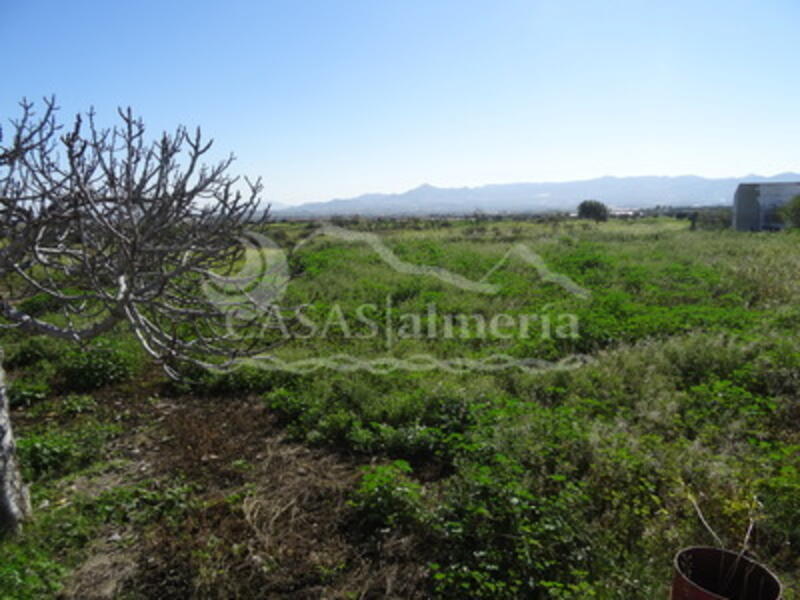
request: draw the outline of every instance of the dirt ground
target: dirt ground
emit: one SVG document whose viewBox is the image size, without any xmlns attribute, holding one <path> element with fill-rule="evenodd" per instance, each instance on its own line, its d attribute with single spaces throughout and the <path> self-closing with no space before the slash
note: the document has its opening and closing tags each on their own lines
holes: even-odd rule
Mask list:
<svg viewBox="0 0 800 600">
<path fill-rule="evenodd" d="M 147 417 L 141 418 L 114 442 L 114 452 L 126 459 L 123 466 L 89 479 L 77 479 L 72 485 L 86 495 L 145 480 L 152 489 L 180 480 L 188 492 L 176 502 L 185 504 L 178 514 L 156 514 L 150 523 L 103 529 L 102 536 L 90 543 L 86 559 L 69 575 L 61 597 L 66 600 L 96 600 L 116 598 L 221 598 L 422 598 L 422 582 L 427 569 L 414 561 L 413 540 L 389 533 L 378 543 L 367 543 L 352 534 L 347 498 L 359 478 L 359 464 L 350 457 L 339 456 L 294 443 L 278 430 L 266 408 L 255 399 L 179 398 L 147 402 Z"/>
</svg>

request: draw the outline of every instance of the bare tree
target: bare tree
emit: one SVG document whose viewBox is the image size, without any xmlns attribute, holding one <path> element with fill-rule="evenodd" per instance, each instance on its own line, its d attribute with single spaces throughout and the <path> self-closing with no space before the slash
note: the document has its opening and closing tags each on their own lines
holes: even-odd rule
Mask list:
<svg viewBox="0 0 800 600">
<path fill-rule="evenodd" d="M 232 268 L 245 250 L 235 241 L 257 222 L 265 221 L 268 211 L 259 212 L 260 182 L 228 176 L 233 156 L 210 165 L 203 163 L 213 142 L 204 140 L 199 129 L 192 133 L 182 126 L 151 141 L 147 139 L 144 123 L 129 110 L 119 110 L 120 124 L 111 128 L 99 128 L 93 111 L 77 117 L 68 129 L 58 124 L 54 99 L 47 99 L 40 115 L 31 102 L 21 101 L 22 117 L 12 122 L 7 143 L 0 134 L 0 310 L 4 325 L 82 343 L 124 322 L 130 326 L 145 349 L 173 375 L 179 362 L 228 364 L 243 354 L 255 352 L 258 337 L 240 335 L 252 324 L 241 315 L 256 315 L 255 310 L 234 312 L 249 301 L 245 294 L 223 307 L 209 301 L 199 290 L 211 269 Z M 4 375 L 0 370 L 0 531 L 15 531 L 31 510 L 17 464 Z M 53 299 L 65 317 L 58 324 L 24 313 L 19 301 L 41 293 Z"/>
</svg>

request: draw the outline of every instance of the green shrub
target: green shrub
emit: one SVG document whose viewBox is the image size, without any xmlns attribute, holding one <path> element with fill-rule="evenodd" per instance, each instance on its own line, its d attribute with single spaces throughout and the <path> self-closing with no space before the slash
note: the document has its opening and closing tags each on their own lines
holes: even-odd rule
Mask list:
<svg viewBox="0 0 800 600">
<path fill-rule="evenodd" d="M 202 503 L 197 497 L 198 487 L 192 484 L 183 484 L 167 487 L 163 487 L 153 482 L 144 483 L 130 486 L 120 486 L 104 491 L 82 510 L 98 517 L 102 522 L 122 524 L 127 523 L 142 525 L 161 519 L 176 524 L 189 510 L 199 507 Z"/>
<path fill-rule="evenodd" d="M 233 370 L 223 373 L 206 372 L 196 383 L 194 387 L 197 393 L 228 396 L 233 395 L 246 395 L 267 392 L 275 388 L 290 387 L 296 382 L 298 376 L 288 372 L 267 370 L 257 366 L 243 365 Z"/>
<path fill-rule="evenodd" d="M 57 298 L 49 294 L 43 293 L 39 293 L 28 298 L 19 303 L 18 308 L 20 311 L 34 317 L 38 317 L 50 313 L 57 311 L 61 308 L 62 302 Z"/>
<path fill-rule="evenodd" d="M 766 472 L 758 481 L 759 500 L 763 503 L 766 518 L 761 526 L 769 543 L 776 551 L 784 551 L 790 547 L 795 548 L 800 542 L 800 446 L 796 444 L 770 444 L 762 460 L 767 465 Z"/>
<path fill-rule="evenodd" d="M 20 439 L 17 444 L 17 448 L 21 463 L 29 479 L 38 479 L 66 468 L 70 465 L 80 461 L 81 450 L 74 437 L 68 434 L 48 433 L 47 434 L 33 435 Z"/>
<path fill-rule="evenodd" d="M 728 207 L 724 208 L 705 209 L 697 212 L 696 229 L 700 230 L 721 231 L 730 229 L 732 221 L 732 210 Z"/>
<path fill-rule="evenodd" d="M 80 414 L 92 412 L 96 409 L 97 405 L 96 401 L 90 395 L 76 394 L 69 394 L 60 401 L 60 412 L 65 415 L 80 415 Z"/>
<path fill-rule="evenodd" d="M 27 337 L 22 341 L 12 347 L 5 362 L 6 366 L 13 369 L 31 366 L 39 363 L 44 360 L 55 362 L 64 355 L 68 348 L 67 344 L 62 341 L 42 336 Z"/>
<path fill-rule="evenodd" d="M 779 215 L 786 225 L 795 228 L 800 228 L 800 194 L 791 199 L 789 202 L 779 209 Z"/>
<path fill-rule="evenodd" d="M 29 407 L 38 402 L 45 400 L 51 392 L 50 385 L 45 381 L 35 380 L 37 381 L 29 381 L 20 379 L 14 381 L 10 384 L 8 393 L 9 397 L 9 402 L 12 407 L 20 407 L 22 406 Z"/>
<path fill-rule="evenodd" d="M 755 395 L 727 380 L 713 380 L 713 381 L 692 387 L 682 399 L 680 410 L 683 425 L 686 435 L 691 438 L 701 432 L 709 436 L 720 435 L 736 424 L 737 437 L 741 435 L 743 428 L 746 433 L 752 434 L 763 428 L 763 420 L 774 412 L 776 404 L 773 400 Z"/>
<path fill-rule="evenodd" d="M 417 459 L 421 460 L 441 453 L 444 443 L 444 433 L 441 429 L 419 425 L 411 425 L 396 427 L 376 422 L 372 427 L 374 431 L 372 440 L 374 444 L 368 449 L 374 452 L 382 452 L 389 456 L 398 456 L 410 459 Z"/>
<path fill-rule="evenodd" d="M 30 434 L 18 439 L 17 449 L 25 479 L 36 480 L 56 475 L 60 476 L 85 466 L 96 460 L 98 453 L 108 439 L 119 431 L 118 426 L 100 424 L 90 419 L 80 424 L 79 430 L 64 432 L 47 432 Z"/>
<path fill-rule="evenodd" d="M 578 207 L 578 217 L 582 219 L 590 219 L 598 222 L 607 221 L 609 216 L 609 211 L 607 206 L 601 202 L 596 200 L 584 200 Z"/>
<path fill-rule="evenodd" d="M 579 484 L 572 483 L 559 476 L 549 477 L 551 490 L 545 497 L 532 493 L 524 478 L 524 471 L 508 457 L 497 454 L 489 464 L 467 464 L 461 469 L 430 526 L 431 554 L 437 561 L 431 564 L 435 590 L 440 597 L 481 598 L 541 598 L 550 583 L 575 584 L 588 570 L 591 544 L 585 518 L 587 496 Z"/>
<path fill-rule="evenodd" d="M 391 464 L 365 468 L 360 484 L 349 503 L 353 511 L 354 522 L 366 533 L 381 529 L 408 526 L 417 523 L 422 513 L 422 487 L 408 477 L 413 471 L 407 462 L 399 460 Z"/>
<path fill-rule="evenodd" d="M 139 361 L 136 352 L 119 344 L 113 344 L 109 342 L 100 342 L 88 348 L 79 350 L 72 350 L 61 362 L 57 375 L 61 389 L 68 391 L 91 391 L 107 385 L 126 381 L 133 377 L 139 366 Z"/>
<path fill-rule="evenodd" d="M 7 542 L 2 548 L 2 554 L 3 558 L 0 562 L 0 600 L 36 600 L 53 597 L 61 587 L 59 582 L 66 571 L 63 566 L 53 560 L 48 549 L 42 549 L 29 545 Z"/>
</svg>

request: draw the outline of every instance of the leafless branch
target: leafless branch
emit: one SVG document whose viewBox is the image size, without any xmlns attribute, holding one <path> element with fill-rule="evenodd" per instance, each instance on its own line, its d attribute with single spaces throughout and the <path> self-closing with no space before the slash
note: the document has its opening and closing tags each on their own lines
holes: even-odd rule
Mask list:
<svg viewBox="0 0 800 600">
<path fill-rule="evenodd" d="M 260 211 L 261 181 L 229 176 L 233 155 L 212 164 L 204 163 L 213 144 L 197 129 L 191 133 L 183 126 L 149 141 L 144 123 L 130 108 L 118 110 L 119 124 L 109 128 L 100 127 L 94 110 L 76 117 L 67 130 L 57 123 L 55 99 L 46 99 L 40 116 L 29 101 L 21 101 L 22 116 L 12 122 L 8 145 L 0 138 L 0 274 L 8 286 L 0 294 L 0 312 L 6 321 L 30 331 L 78 341 L 86 340 L 126 321 L 149 353 L 167 364 L 180 359 L 205 363 L 210 355 L 226 361 L 255 348 L 255 340 L 231 332 L 232 323 L 244 329 L 253 325 L 245 319 L 231 320 L 224 310 L 204 298 L 199 289 L 205 273 L 232 268 L 243 256 L 244 250 L 236 241 L 247 229 L 264 223 L 269 211 Z M 39 294 L 53 298 L 67 317 L 66 325 L 53 323 L 23 312 L 19 300 Z"/>
</svg>

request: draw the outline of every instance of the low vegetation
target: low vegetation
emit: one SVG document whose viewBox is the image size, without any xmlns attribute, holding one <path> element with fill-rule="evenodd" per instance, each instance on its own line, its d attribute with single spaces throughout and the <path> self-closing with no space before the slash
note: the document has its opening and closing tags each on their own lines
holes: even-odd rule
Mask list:
<svg viewBox="0 0 800 600">
<path fill-rule="evenodd" d="M 787 204 L 782 207 L 780 211 L 780 215 L 783 220 L 789 227 L 800 228 L 800 196 L 796 196 L 790 200 Z"/>
<path fill-rule="evenodd" d="M 800 599 L 800 343 L 793 334 L 800 325 L 800 257 L 797 233 L 749 234 L 691 228 L 687 220 L 654 217 L 636 220 L 533 222 L 506 220 L 421 221 L 419 227 L 382 227 L 378 233 L 395 255 L 408 263 L 440 266 L 470 279 L 498 285 L 494 296 L 457 289 L 435 278 L 396 273 L 362 243 L 314 236 L 305 223 L 274 224 L 264 231 L 289 251 L 291 279 L 283 305 L 304 305 L 308 317 L 325 324 L 338 311 L 324 338 L 294 339 L 277 348 L 275 356 L 296 366 L 293 372 L 245 368 L 223 375 L 194 371 L 184 382 L 169 382 L 125 331 L 111 331 L 83 350 L 41 338 L 3 333 L 20 458 L 33 493 L 34 519 L 17 538 L 0 542 L 0 598 L 316 598 L 320 597 L 625 599 L 666 597 L 674 553 L 687 545 L 706 544 L 746 550 L 780 574 L 788 600 Z M 386 336 L 348 336 L 342 321 L 359 334 L 358 306 L 374 303 L 376 320 L 425 313 L 432 302 L 444 314 L 577 315 L 578 335 L 519 338 L 481 337 L 472 332 L 444 340 L 424 336 L 395 339 L 388 352 Z M 558 361 L 580 355 L 573 368 L 533 372 L 512 368 L 492 372 L 303 370 L 298 362 L 340 354 L 367 360 L 383 356 L 485 359 L 493 355 Z M 589 300 L 568 293 L 513 255 L 498 263 L 519 242 L 531 248 L 552 269 L 592 292 Z M 349 228 L 377 230 L 375 223 L 350 223 Z M 287 317 L 287 327 L 297 334 L 300 324 Z"/>
</svg>

